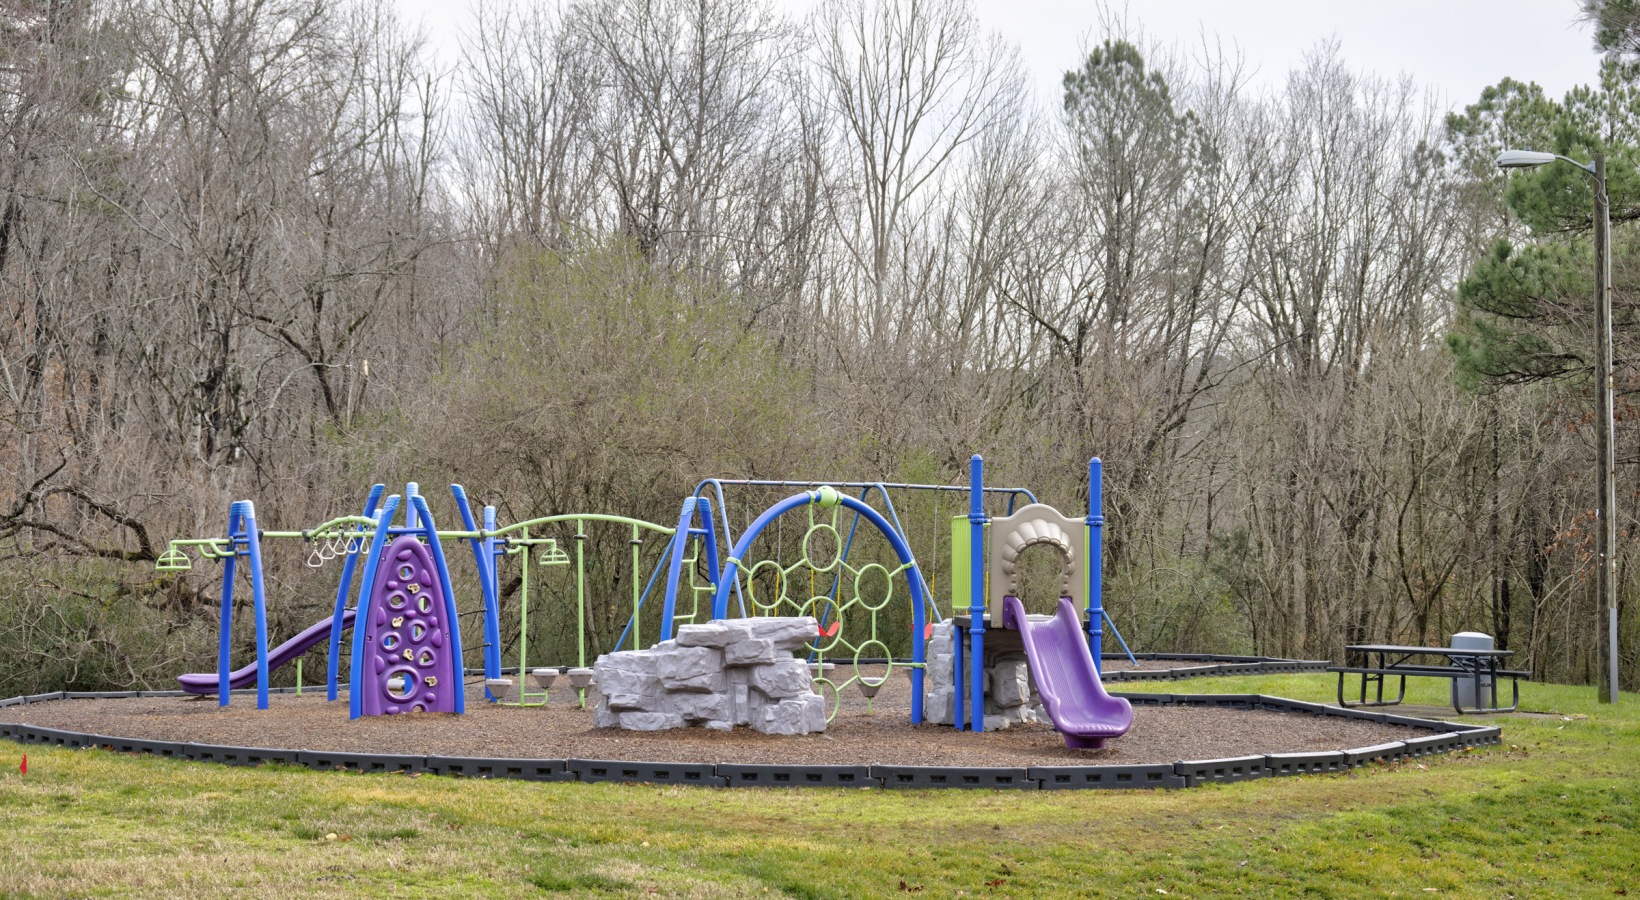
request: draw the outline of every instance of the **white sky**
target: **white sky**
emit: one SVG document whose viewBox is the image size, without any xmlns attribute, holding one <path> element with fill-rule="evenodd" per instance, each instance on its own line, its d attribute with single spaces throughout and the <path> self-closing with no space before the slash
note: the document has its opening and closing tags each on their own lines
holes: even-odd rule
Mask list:
<svg viewBox="0 0 1640 900">
<path fill-rule="evenodd" d="M 1588 27 L 1577 24 L 1578 0 L 1219 0 L 1133 0 L 1124 7 L 1119 1 L 1112 5 L 1149 38 L 1189 51 L 1200 47 L 1203 35 L 1219 40 L 1226 51 L 1239 50 L 1253 75 L 1253 87 L 1278 89 L 1306 52 L 1327 40 L 1337 40 L 1345 63 L 1354 71 L 1388 77 L 1409 74 L 1420 88 L 1432 90 L 1449 106 L 1471 104 L 1483 88 L 1507 76 L 1540 84 L 1556 100 L 1573 86 L 1595 80 L 1598 62 Z M 976 0 L 976 13 L 986 27 L 1019 46 L 1041 101 L 1057 103 L 1061 73 L 1077 64 L 1101 17 L 1097 0 Z M 472 0 L 396 0 L 408 18 L 423 20 L 443 59 L 452 59 L 458 30 L 465 25 Z M 800 15 L 814 6 L 814 0 L 775 0 Z"/>
</svg>

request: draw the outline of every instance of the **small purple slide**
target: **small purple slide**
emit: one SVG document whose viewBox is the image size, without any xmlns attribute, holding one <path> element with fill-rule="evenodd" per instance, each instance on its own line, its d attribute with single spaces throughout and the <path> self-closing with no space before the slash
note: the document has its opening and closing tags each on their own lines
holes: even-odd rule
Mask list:
<svg viewBox="0 0 1640 900">
<path fill-rule="evenodd" d="M 331 630 L 332 618 L 326 617 L 269 652 L 268 667 L 270 671 L 290 662 L 318 643 L 328 640 Z M 217 693 L 219 686 L 218 673 L 195 673 L 178 676 L 178 681 L 182 690 L 189 693 L 208 695 Z M 239 689 L 253 685 L 256 679 L 256 665 L 253 663 L 230 673 L 230 689 Z M 345 610 L 343 620 L 343 629 L 352 627 L 356 614 L 354 610 Z"/>
<path fill-rule="evenodd" d="M 1128 699 L 1109 696 L 1103 687 L 1082 629 L 1081 619 L 1070 598 L 1060 598 L 1057 615 L 1048 621 L 1032 623 L 1027 617 L 1021 600 L 1007 595 L 1003 599 L 1003 626 L 1019 630 L 1031 672 L 1045 709 L 1055 726 L 1064 736 L 1067 746 L 1074 749 L 1103 749 L 1108 739 L 1126 734 L 1132 725 L 1133 713 Z"/>
</svg>

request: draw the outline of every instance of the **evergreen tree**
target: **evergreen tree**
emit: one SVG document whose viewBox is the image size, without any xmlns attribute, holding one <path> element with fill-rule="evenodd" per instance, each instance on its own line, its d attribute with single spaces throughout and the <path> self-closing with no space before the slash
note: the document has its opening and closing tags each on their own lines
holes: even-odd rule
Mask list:
<svg viewBox="0 0 1640 900">
<path fill-rule="evenodd" d="M 1640 216 L 1640 66 L 1611 55 L 1601 65 L 1599 84 L 1575 87 L 1559 102 L 1548 99 L 1538 86 L 1507 79 L 1485 90 L 1478 102 L 1448 117 L 1447 126 L 1455 163 L 1483 195 L 1502 198 L 1500 236 L 1459 285 L 1456 320 L 1446 342 L 1457 358 L 1460 378 L 1470 388 L 1586 376 L 1594 364 L 1593 201 L 1591 179 L 1571 165 L 1558 164 L 1506 174 L 1495 168 L 1495 155 L 1508 148 L 1549 151 L 1582 161 L 1601 151 L 1606 154 L 1613 233 L 1613 320 L 1618 392 L 1635 390 L 1631 364 L 1637 339 L 1632 300 L 1640 247 L 1623 223 Z"/>
</svg>

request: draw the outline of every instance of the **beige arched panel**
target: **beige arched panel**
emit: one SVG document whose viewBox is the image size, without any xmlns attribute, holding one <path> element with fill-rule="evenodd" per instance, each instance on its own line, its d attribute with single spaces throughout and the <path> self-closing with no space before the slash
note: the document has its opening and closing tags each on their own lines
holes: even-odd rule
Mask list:
<svg viewBox="0 0 1640 900">
<path fill-rule="evenodd" d="M 1003 596 L 1019 596 L 1018 558 L 1026 548 L 1044 544 L 1055 548 L 1063 559 L 1057 595 L 1070 597 L 1080 610 L 1086 606 L 1085 522 L 1066 517 L 1047 504 L 1032 504 L 1017 510 L 1013 515 L 990 519 L 988 562 L 989 601 L 999 608 Z"/>
</svg>

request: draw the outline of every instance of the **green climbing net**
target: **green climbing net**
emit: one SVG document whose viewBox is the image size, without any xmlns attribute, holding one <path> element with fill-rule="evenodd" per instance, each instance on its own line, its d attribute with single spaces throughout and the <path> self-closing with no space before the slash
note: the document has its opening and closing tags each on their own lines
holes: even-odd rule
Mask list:
<svg viewBox="0 0 1640 900">
<path fill-rule="evenodd" d="M 760 560 L 746 569 L 745 597 L 748 616 L 811 616 L 819 623 L 821 634 L 810 644 L 815 672 L 814 689 L 827 698 L 828 722 L 838 714 L 842 690 L 856 684 L 869 701 L 897 669 L 908 669 L 910 664 L 896 663 L 883 635 L 887 633 L 891 604 L 895 598 L 897 581 L 903 583 L 914 561 L 890 568 L 874 561 L 855 566 L 843 555 L 845 546 L 837 525 L 841 506 L 807 505 L 808 527 L 799 544 L 801 557 L 787 565 L 773 559 Z M 862 659 L 888 659 L 887 668 L 877 677 L 868 676 L 861 668 Z M 908 585 L 903 596 L 911 597 Z"/>
</svg>

